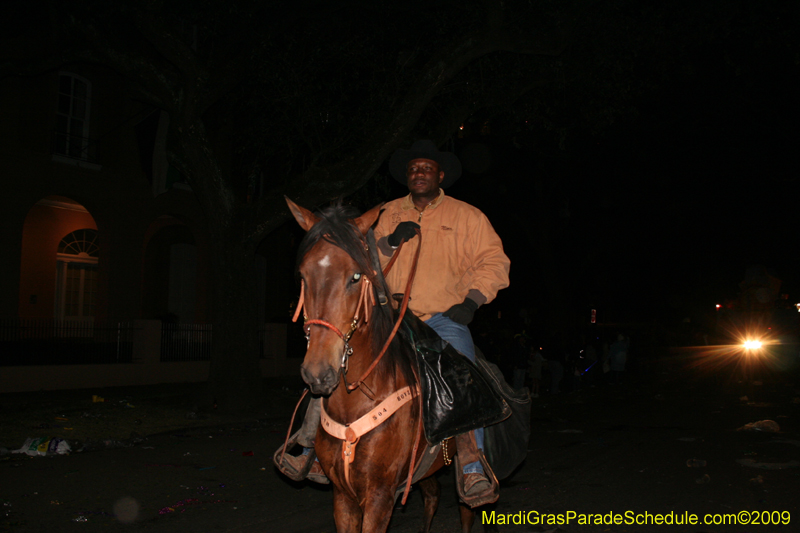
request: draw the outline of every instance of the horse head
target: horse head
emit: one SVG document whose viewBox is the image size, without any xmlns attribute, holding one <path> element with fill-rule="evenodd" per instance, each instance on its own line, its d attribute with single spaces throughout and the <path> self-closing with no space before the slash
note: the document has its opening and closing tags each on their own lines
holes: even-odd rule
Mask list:
<svg viewBox="0 0 800 533">
<path fill-rule="evenodd" d="M 307 351 L 301 367 L 301 376 L 314 394 L 328 395 L 336 389 L 340 380 L 339 375 L 348 363 L 351 337 L 361 323 L 368 319 L 374 300 L 369 282 L 375 276 L 370 267 L 364 236 L 377 219 L 382 205 L 376 207 L 356 218 L 349 218 L 342 207 L 331 208 L 319 216 L 285 198 L 295 219 L 306 232 L 299 254 L 298 271 L 301 281 L 301 300 L 298 305 L 298 314 L 302 307 L 304 327 L 308 342 Z"/>
</svg>

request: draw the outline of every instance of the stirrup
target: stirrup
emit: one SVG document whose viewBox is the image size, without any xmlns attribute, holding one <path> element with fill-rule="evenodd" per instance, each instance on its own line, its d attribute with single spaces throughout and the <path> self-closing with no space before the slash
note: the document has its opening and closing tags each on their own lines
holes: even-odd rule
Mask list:
<svg viewBox="0 0 800 533">
<path fill-rule="evenodd" d="M 499 498 L 499 484 L 490 466 L 486 460 L 483 453 L 479 451 L 479 459 L 484 470 L 484 474 L 488 480 L 490 485 L 489 489 L 483 493 L 467 497 L 464 485 L 464 477 L 463 466 L 458 454 L 454 457 L 454 461 L 456 473 L 456 487 L 459 498 L 464 504 L 472 508 L 496 502 Z"/>
<path fill-rule="evenodd" d="M 297 470 L 292 464 L 285 460 L 281 461 L 283 455 L 288 455 L 286 452 L 295 446 L 299 437 L 300 430 L 290 437 L 286 443 L 278 448 L 273 455 L 273 462 L 279 471 L 294 481 L 301 481 L 307 478 L 309 472 L 314 464 L 316 457 L 315 450 L 312 448 L 309 454 L 306 456 L 307 460 L 301 469 Z"/>
<path fill-rule="evenodd" d="M 327 477 L 322 469 L 321 465 L 317 460 L 311 461 L 312 465 L 307 478 L 308 480 L 319 484 L 330 484 L 330 481 Z"/>
</svg>

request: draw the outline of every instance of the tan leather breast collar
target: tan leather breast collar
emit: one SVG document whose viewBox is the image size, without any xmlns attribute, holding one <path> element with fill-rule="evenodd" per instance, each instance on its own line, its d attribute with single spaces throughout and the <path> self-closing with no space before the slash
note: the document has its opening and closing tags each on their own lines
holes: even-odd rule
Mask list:
<svg viewBox="0 0 800 533">
<path fill-rule="evenodd" d="M 350 467 L 355 457 L 355 448 L 361 436 L 369 432 L 377 427 L 413 398 L 417 396 L 417 391 L 406 386 L 386 398 L 377 406 L 351 424 L 345 425 L 334 420 L 327 414 L 323 402 L 321 406 L 321 426 L 327 433 L 336 438 L 342 440 L 342 456 L 344 467 L 345 480 L 352 493 L 356 495 L 350 483 Z"/>
</svg>

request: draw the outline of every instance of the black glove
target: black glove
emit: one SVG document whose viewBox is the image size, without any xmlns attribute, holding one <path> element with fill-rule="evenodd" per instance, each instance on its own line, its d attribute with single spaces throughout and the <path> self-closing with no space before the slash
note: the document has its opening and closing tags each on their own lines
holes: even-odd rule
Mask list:
<svg viewBox="0 0 800 533">
<path fill-rule="evenodd" d="M 416 235 L 416 230 L 420 230 L 420 226 L 416 223 L 407 221 L 398 224 L 392 234 L 387 237 L 388 244 L 393 247 L 397 247 L 401 241 L 408 241 Z"/>
<path fill-rule="evenodd" d="M 444 316 L 449 318 L 455 322 L 464 325 L 468 325 L 473 319 L 474 313 L 479 306 L 475 301 L 469 298 L 465 298 L 464 302 L 459 304 L 454 305 L 443 314 Z"/>
</svg>

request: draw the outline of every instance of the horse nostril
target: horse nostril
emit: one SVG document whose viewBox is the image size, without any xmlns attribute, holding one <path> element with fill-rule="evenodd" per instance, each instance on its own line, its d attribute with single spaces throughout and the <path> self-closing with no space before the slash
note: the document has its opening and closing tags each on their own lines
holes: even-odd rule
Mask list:
<svg viewBox="0 0 800 533">
<path fill-rule="evenodd" d="M 312 385 L 315 380 L 315 379 L 313 375 L 305 366 L 301 366 L 301 375 L 305 383 L 309 384 L 307 385 Z"/>
<path fill-rule="evenodd" d="M 337 373 L 330 367 L 326 372 L 322 380 L 322 381 L 325 386 L 331 386 L 335 384 L 337 380 Z"/>
<path fill-rule="evenodd" d="M 334 368 L 329 366 L 323 371 L 316 373 L 301 365 L 300 372 L 302 378 L 314 394 L 327 394 L 337 387 L 338 373 Z"/>
</svg>

